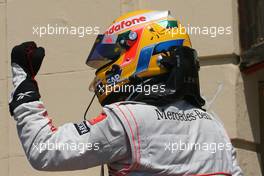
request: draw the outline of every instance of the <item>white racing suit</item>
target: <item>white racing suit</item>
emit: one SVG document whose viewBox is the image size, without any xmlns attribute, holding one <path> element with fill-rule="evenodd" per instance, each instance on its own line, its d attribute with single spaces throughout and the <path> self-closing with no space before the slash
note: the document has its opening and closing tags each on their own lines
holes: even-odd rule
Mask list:
<svg viewBox="0 0 264 176">
<path fill-rule="evenodd" d="M 49 118 L 47 111 L 41 101 L 35 101 L 24 103 L 15 108 L 13 116 L 17 123 L 18 134 L 27 157 L 32 166 L 37 170 L 50 171 L 61 171 L 85 169 L 103 164 L 108 164 L 109 175 L 118 176 L 128 175 L 131 176 L 149 176 L 155 175 L 160 176 L 201 175 L 205 176 L 214 175 L 230 175 L 237 176 L 242 175 L 241 170 L 237 163 L 235 152 L 225 131 L 221 123 L 216 119 L 207 113 L 200 109 L 195 108 L 185 101 L 178 101 L 172 104 L 162 107 L 157 107 L 138 102 L 121 102 L 105 106 L 101 114 L 97 118 L 79 123 L 68 123 L 57 128 L 53 126 L 52 122 Z M 18 76 L 13 79 L 16 88 L 21 81 Z M 15 72 L 14 76 L 19 75 Z"/>
</svg>

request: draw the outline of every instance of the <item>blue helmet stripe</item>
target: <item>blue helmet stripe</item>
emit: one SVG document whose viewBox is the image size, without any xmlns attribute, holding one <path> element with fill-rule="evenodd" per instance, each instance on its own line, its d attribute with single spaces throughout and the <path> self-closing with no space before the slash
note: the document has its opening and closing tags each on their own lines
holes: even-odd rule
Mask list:
<svg viewBox="0 0 264 176">
<path fill-rule="evenodd" d="M 155 45 L 152 45 L 148 46 L 142 49 L 140 53 L 139 59 L 136 70 L 136 73 L 141 72 L 147 69 L 150 61 L 151 55 L 152 57 L 153 50 Z"/>
<path fill-rule="evenodd" d="M 154 54 L 160 53 L 164 51 L 168 51 L 172 46 L 182 46 L 183 44 L 184 39 L 180 39 L 176 40 L 172 40 L 164 42 L 159 43 L 155 45 L 151 45 L 143 48 L 140 53 L 138 62 L 135 74 L 143 71 L 147 69 L 148 68 L 151 56 Z"/>
<path fill-rule="evenodd" d="M 183 44 L 184 39 L 180 39 L 176 40 L 172 40 L 164 42 L 162 42 L 156 45 L 155 49 L 155 53 L 159 53 L 163 51 L 167 51 L 171 48 L 169 47 L 176 46 L 182 46 Z"/>
</svg>

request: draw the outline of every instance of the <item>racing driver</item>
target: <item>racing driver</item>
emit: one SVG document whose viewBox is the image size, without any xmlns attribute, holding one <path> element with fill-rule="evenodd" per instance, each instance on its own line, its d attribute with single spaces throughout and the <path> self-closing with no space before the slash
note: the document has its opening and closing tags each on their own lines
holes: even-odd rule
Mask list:
<svg viewBox="0 0 264 176">
<path fill-rule="evenodd" d="M 96 68 L 95 77 L 90 87 L 97 97 L 103 108 L 102 112 L 95 118 L 76 123 L 68 123 L 56 128 L 49 117 L 44 105 L 40 98 L 39 88 L 35 78 L 45 55 L 44 48 L 38 46 L 33 42 L 25 42 L 14 47 L 11 54 L 11 61 L 14 89 L 11 95 L 10 105 L 10 112 L 16 121 L 18 134 L 28 160 L 35 169 L 45 171 L 64 171 L 85 169 L 96 166 L 107 164 L 109 175 L 118 176 L 128 175 L 133 176 L 176 176 L 183 175 L 208 176 L 212 175 L 241 176 L 242 172 L 236 160 L 236 154 L 221 122 L 202 108 L 205 103 L 200 94 L 198 71 L 199 67 L 196 51 L 192 49 L 189 37 L 179 22 L 171 16 L 169 11 L 140 10 L 128 13 L 116 19 L 104 34 L 98 35 L 86 62 L 88 66 Z M 85 144 L 85 150 L 73 150 L 78 145 Z M 48 148 L 52 145 L 53 149 Z"/>
</svg>

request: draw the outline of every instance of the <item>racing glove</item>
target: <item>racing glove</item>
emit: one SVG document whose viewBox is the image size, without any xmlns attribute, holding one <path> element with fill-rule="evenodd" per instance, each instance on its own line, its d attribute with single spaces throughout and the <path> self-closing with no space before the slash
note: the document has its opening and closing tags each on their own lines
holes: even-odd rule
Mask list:
<svg viewBox="0 0 264 176">
<path fill-rule="evenodd" d="M 13 79 L 14 90 L 11 94 L 11 100 L 10 98 L 9 108 L 11 115 L 13 115 L 14 109 L 20 105 L 26 103 L 39 100 L 40 96 L 38 86 L 35 78 L 41 66 L 43 59 L 45 55 L 45 50 L 41 47 L 37 47 L 36 43 L 32 41 L 28 41 L 16 46 L 12 49 L 11 56 L 11 64 Z"/>
</svg>

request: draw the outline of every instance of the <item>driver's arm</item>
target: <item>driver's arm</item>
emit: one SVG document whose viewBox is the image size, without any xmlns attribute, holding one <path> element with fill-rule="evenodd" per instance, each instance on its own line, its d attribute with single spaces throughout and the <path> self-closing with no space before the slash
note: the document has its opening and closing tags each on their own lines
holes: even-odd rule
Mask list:
<svg viewBox="0 0 264 176">
<path fill-rule="evenodd" d="M 121 124 L 116 116 L 107 109 L 100 115 L 96 119 L 89 122 L 85 121 L 78 123 L 68 123 L 57 128 L 53 126 L 52 122 L 43 104 L 40 100 L 40 95 L 38 85 L 35 79 L 34 79 L 41 65 L 43 59 L 45 55 L 44 48 L 38 46 L 33 42 L 26 42 L 14 47 L 11 54 L 12 79 L 14 87 L 9 105 L 11 114 L 17 122 L 17 127 L 18 135 L 27 157 L 33 167 L 39 170 L 55 171 L 59 171 L 83 169 L 99 165 L 105 163 L 113 162 L 127 156 L 128 152 L 126 135 Z"/>
<path fill-rule="evenodd" d="M 103 113 L 98 116 L 98 122 L 92 125 L 87 120 L 79 123 L 68 123 L 56 128 L 53 125 L 51 120 L 48 115 L 46 110 L 41 101 L 35 101 L 33 102 L 25 103 L 16 108 L 14 112 L 14 117 L 17 122 L 17 127 L 18 135 L 27 157 L 32 166 L 37 170 L 56 171 L 74 170 L 79 169 L 84 169 L 102 164 L 112 162 L 127 157 L 127 144 L 125 133 L 121 124 L 118 119 L 105 108 L 106 114 Z"/>
</svg>

